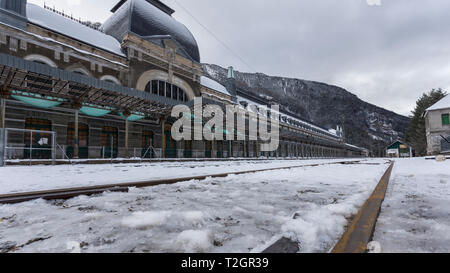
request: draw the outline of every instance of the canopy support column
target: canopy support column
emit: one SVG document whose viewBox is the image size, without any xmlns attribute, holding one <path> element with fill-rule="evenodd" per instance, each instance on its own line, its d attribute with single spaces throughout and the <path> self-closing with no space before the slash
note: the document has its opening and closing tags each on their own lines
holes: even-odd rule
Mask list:
<svg viewBox="0 0 450 273">
<path fill-rule="evenodd" d="M 76 109 L 75 112 L 74 132 L 74 159 L 78 159 L 79 157 L 79 109 Z"/>
<path fill-rule="evenodd" d="M 161 143 L 161 158 L 165 158 L 165 150 L 166 144 L 165 127 L 165 122 L 166 122 L 163 118 L 161 121 L 161 138 L 162 136 Z"/>
<path fill-rule="evenodd" d="M 130 112 L 126 110 L 122 113 L 125 119 L 125 158 L 129 159 L 129 118 L 131 114 Z"/>
<path fill-rule="evenodd" d="M 6 117 L 6 100 L 4 98 L 0 97 L 0 128 L 5 128 L 6 126 L 5 115 Z"/>
<path fill-rule="evenodd" d="M 125 125 L 125 158 L 129 158 L 129 122 L 128 118 L 126 118 Z"/>
</svg>

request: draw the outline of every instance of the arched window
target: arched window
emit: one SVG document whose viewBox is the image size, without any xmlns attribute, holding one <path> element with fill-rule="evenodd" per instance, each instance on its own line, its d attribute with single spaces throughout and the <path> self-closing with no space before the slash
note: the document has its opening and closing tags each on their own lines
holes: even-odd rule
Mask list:
<svg viewBox="0 0 450 273">
<path fill-rule="evenodd" d="M 185 91 L 181 88 L 177 86 L 167 82 L 158 80 L 152 80 L 146 85 L 145 92 L 172 99 L 179 101 L 185 102 L 188 101 L 188 98 Z"/>
<path fill-rule="evenodd" d="M 120 81 L 115 77 L 110 75 L 105 75 L 101 77 L 100 80 L 110 83 L 116 84 L 118 85 L 122 85 Z"/>
<path fill-rule="evenodd" d="M 83 71 L 76 70 L 74 71 L 73 72 L 73 73 L 84 76 L 88 75 L 87 74 L 82 72 Z"/>
<path fill-rule="evenodd" d="M 27 87 L 38 90 L 52 91 L 53 87 L 53 81 L 49 79 L 43 79 L 39 77 L 29 76 L 30 75 L 26 76 Z M 32 62 L 43 65 L 49 65 L 49 64 L 41 60 L 32 60 Z"/>
</svg>

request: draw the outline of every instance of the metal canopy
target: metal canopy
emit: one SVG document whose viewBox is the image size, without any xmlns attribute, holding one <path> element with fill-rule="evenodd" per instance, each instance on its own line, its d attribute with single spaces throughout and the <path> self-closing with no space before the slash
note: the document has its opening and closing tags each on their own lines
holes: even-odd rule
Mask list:
<svg viewBox="0 0 450 273">
<path fill-rule="evenodd" d="M 22 91 L 25 95 L 28 93 L 41 95 L 44 98 L 52 98 L 56 100 L 64 99 L 71 102 L 86 103 L 103 107 L 111 107 L 117 109 L 133 111 L 145 114 L 153 114 L 164 115 L 170 113 L 173 106 L 182 104 L 186 106 L 186 103 L 167 98 L 108 82 L 103 81 L 90 77 L 29 61 L 10 55 L 4 54 L 0 54 L 0 86 L 2 90 L 15 91 Z"/>
</svg>

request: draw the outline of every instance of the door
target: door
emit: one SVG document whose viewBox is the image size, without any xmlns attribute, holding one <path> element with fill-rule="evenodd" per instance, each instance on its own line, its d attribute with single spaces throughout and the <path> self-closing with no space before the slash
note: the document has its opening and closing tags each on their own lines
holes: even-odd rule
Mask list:
<svg viewBox="0 0 450 273">
<path fill-rule="evenodd" d="M 205 158 L 211 158 L 212 156 L 212 142 L 210 141 L 206 141 L 205 144 Z"/>
<path fill-rule="evenodd" d="M 449 135 L 445 137 L 447 138 L 446 139 L 442 139 L 441 142 L 441 152 L 444 153 L 450 153 L 450 135 Z"/>
<path fill-rule="evenodd" d="M 225 157 L 223 155 L 224 146 L 223 141 L 217 141 L 216 143 L 217 147 L 216 148 L 217 154 L 217 158 L 221 158 Z"/>
<path fill-rule="evenodd" d="M 103 151 L 102 151 L 104 158 L 117 158 L 118 156 L 118 129 L 114 127 L 103 127 L 102 132 L 102 141 Z"/>
<path fill-rule="evenodd" d="M 171 132 L 171 126 L 173 125 L 166 125 L 164 135 L 165 133 L 165 157 L 168 158 L 176 158 L 177 156 L 176 142 L 175 141 L 172 137 Z"/>
<path fill-rule="evenodd" d="M 154 135 L 152 131 L 143 131 L 142 134 L 142 150 L 141 157 L 146 158 L 153 158 L 154 156 L 153 146 L 154 140 Z"/>
<path fill-rule="evenodd" d="M 192 141 L 184 141 L 184 158 L 192 158 Z"/>
<path fill-rule="evenodd" d="M 79 123 L 79 130 L 78 135 L 79 141 L 79 158 L 84 159 L 88 158 L 89 156 L 89 128 L 87 124 L 85 124 Z M 74 148 L 75 128 L 75 124 L 72 122 L 68 124 L 67 135 L 67 143 L 66 154 L 69 158 L 73 158 L 74 154 Z"/>
<path fill-rule="evenodd" d="M 52 135 L 47 133 L 32 132 L 26 132 L 24 139 L 25 146 L 24 153 L 24 158 L 30 158 L 30 152 L 32 147 L 31 155 L 32 159 L 51 159 Z M 29 130 L 46 131 L 52 131 L 52 123 L 48 120 L 32 118 L 25 119 L 25 129 Z M 32 139 L 30 138 L 32 134 Z"/>
</svg>

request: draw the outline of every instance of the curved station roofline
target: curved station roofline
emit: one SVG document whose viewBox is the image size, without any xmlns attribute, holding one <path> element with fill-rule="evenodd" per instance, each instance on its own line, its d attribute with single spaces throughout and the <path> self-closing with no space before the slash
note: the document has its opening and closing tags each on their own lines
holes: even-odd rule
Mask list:
<svg viewBox="0 0 450 273">
<path fill-rule="evenodd" d="M 103 24 L 102 29 L 105 33 L 114 37 L 119 41 L 122 41 L 124 36 L 130 32 L 152 42 L 156 40 L 165 40 L 169 36 L 176 41 L 179 46 L 177 53 L 200 64 L 200 55 L 197 42 L 192 34 L 187 27 L 171 16 L 172 10 L 159 1 L 143 0 L 129 0 L 125 1 L 121 0 L 112 10 L 114 14 Z"/>
</svg>

